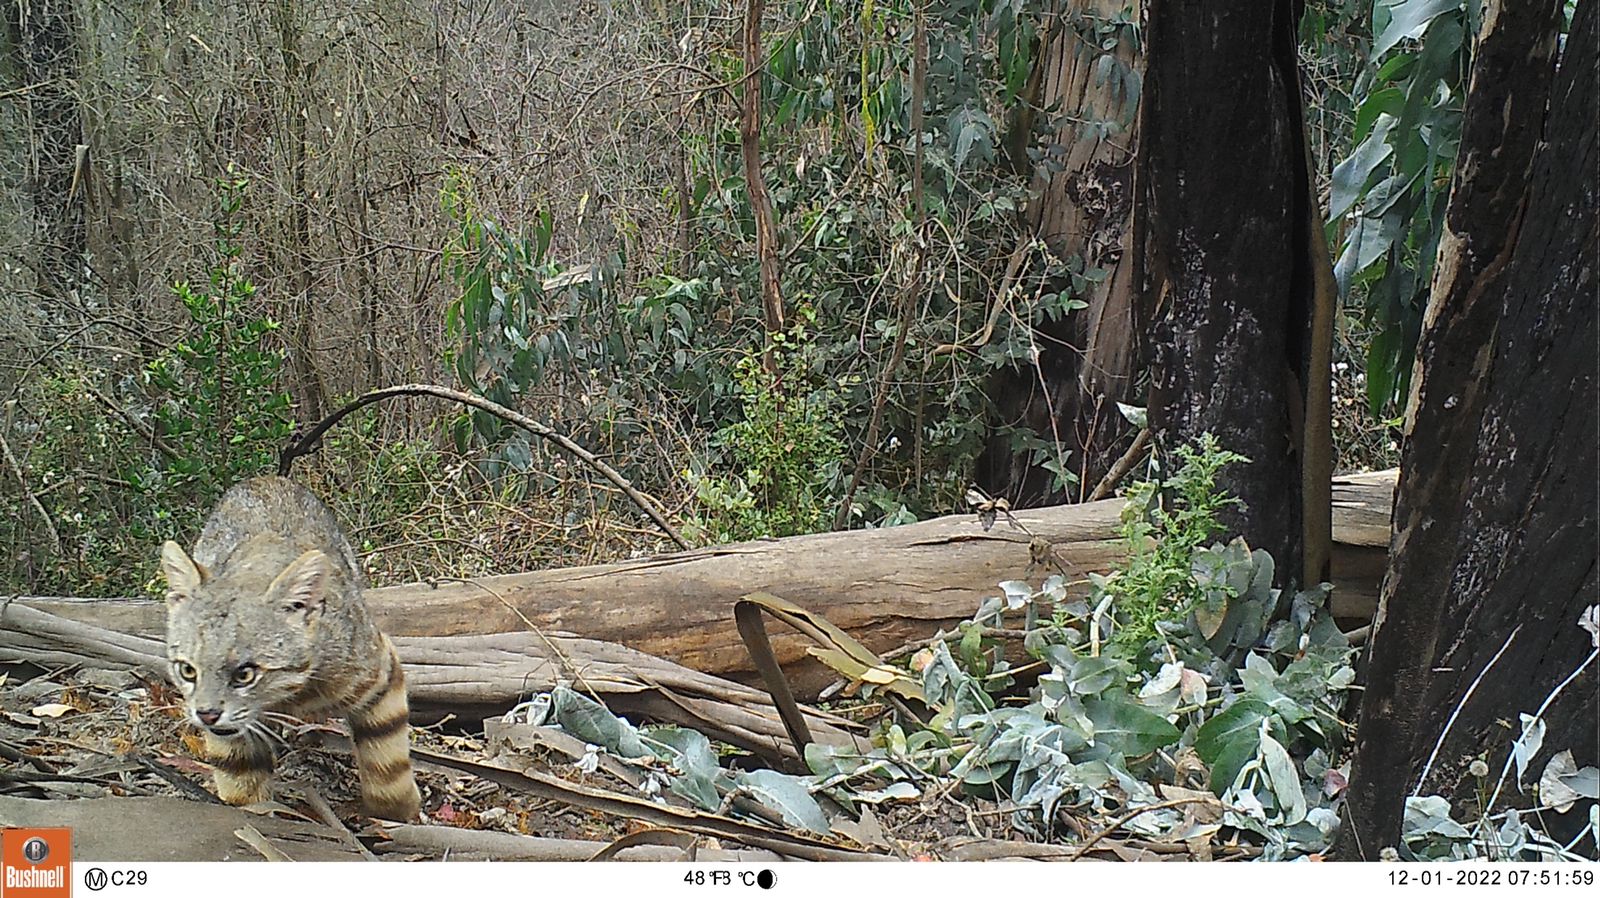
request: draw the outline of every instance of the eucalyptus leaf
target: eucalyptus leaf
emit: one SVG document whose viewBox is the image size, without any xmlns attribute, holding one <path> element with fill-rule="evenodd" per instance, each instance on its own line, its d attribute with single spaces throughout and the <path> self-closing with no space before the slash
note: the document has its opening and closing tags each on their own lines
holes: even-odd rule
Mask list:
<svg viewBox="0 0 1600 898">
<path fill-rule="evenodd" d="M 827 817 L 804 779 L 768 769 L 741 771 L 734 775 L 735 784 L 763 805 L 778 812 L 786 823 L 825 836 L 830 830 Z"/>
<path fill-rule="evenodd" d="M 1463 0 L 1380 0 L 1374 14 L 1374 21 L 1385 21 L 1374 39 L 1371 53 L 1373 57 L 1382 56 L 1397 45 L 1401 40 L 1419 38 L 1434 19 L 1446 11 L 1462 9 Z"/>
<path fill-rule="evenodd" d="M 879 804 L 890 801 L 905 801 L 914 800 L 921 797 L 922 792 L 913 783 L 901 781 L 892 783 L 882 789 L 870 790 L 855 790 L 850 792 L 850 798 L 855 801 L 867 804 Z"/>
<path fill-rule="evenodd" d="M 1555 755 L 1547 764 L 1539 780 L 1539 797 L 1541 802 L 1554 808 L 1559 813 L 1564 814 L 1570 811 L 1577 801 L 1584 799 L 1600 800 L 1600 770 L 1590 765 L 1578 770 L 1571 750 L 1565 750 Z"/>
<path fill-rule="evenodd" d="M 661 744 L 668 751 L 656 750 L 656 754 L 671 762 L 681 772 L 670 782 L 669 789 L 686 798 L 704 810 L 715 810 L 721 805 L 722 797 L 716 785 L 723 772 L 708 738 L 699 732 L 685 728 L 661 726 L 652 728 L 647 735 L 653 741 Z"/>
<path fill-rule="evenodd" d="M 1094 725 L 1094 738 L 1096 745 L 1105 747 L 1131 757 L 1146 754 L 1177 742 L 1182 733 L 1164 718 L 1124 699 L 1096 698 L 1084 701 L 1085 712 Z"/>
<path fill-rule="evenodd" d="M 555 719 L 562 729 L 585 742 L 599 746 L 617 755 L 628 758 L 636 758 L 650 754 L 639 738 L 638 732 L 632 724 L 614 715 L 601 704 L 579 694 L 567 687 L 558 685 L 552 692 L 553 706 Z"/>
<path fill-rule="evenodd" d="M 1218 759 L 1231 744 L 1239 742 L 1248 743 L 1250 752 L 1254 753 L 1261 721 L 1271 715 L 1271 709 L 1266 703 L 1254 698 L 1243 698 L 1236 701 L 1206 721 L 1198 730 L 1195 737 L 1195 750 L 1202 760 L 1209 764 L 1215 764 Z"/>
<path fill-rule="evenodd" d="M 1512 754 L 1517 770 L 1517 781 L 1520 790 L 1530 763 L 1542 747 L 1546 726 L 1542 719 L 1523 713 L 1519 715 L 1521 726 L 1521 734 L 1512 746 Z"/>
<path fill-rule="evenodd" d="M 1074 694 L 1081 697 L 1098 695 L 1119 679 L 1123 668 L 1122 664 L 1114 659 L 1104 656 L 1087 656 L 1076 659 L 1066 680 L 1067 687 Z"/>
<path fill-rule="evenodd" d="M 1388 142 L 1388 137 L 1396 122 L 1395 118 L 1387 113 L 1381 113 L 1376 116 L 1372 132 L 1352 153 L 1336 166 L 1332 174 L 1329 217 L 1335 221 L 1350 210 L 1363 193 L 1371 176 L 1392 155 L 1394 147 Z"/>
<path fill-rule="evenodd" d="M 1032 588 L 1026 582 L 1018 580 L 1003 580 L 999 585 L 1004 593 L 1007 607 L 1012 610 L 1019 608 L 1026 604 L 1033 594 Z"/>
<path fill-rule="evenodd" d="M 1467 829 L 1451 818 L 1449 802 L 1440 796 L 1411 796 L 1405 800 L 1402 833 L 1407 840 L 1436 834 L 1448 839 L 1466 839 L 1471 837 Z"/>
<path fill-rule="evenodd" d="M 1288 826 L 1305 820 L 1308 807 L 1298 771 L 1286 748 L 1268 733 L 1263 732 L 1260 737 L 1260 756 L 1278 806 L 1281 823 Z"/>
</svg>

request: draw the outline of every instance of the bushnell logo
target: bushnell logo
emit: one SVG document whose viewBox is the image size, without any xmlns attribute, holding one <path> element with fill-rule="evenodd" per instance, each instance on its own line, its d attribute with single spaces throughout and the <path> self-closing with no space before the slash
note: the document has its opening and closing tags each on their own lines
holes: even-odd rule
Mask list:
<svg viewBox="0 0 1600 898">
<path fill-rule="evenodd" d="M 0 893 L 6 898 L 69 898 L 71 885 L 69 881 L 71 853 L 69 828 L 6 828 L 0 835 L 0 864 L 3 868 L 3 875 L 0 879 Z"/>
<path fill-rule="evenodd" d="M 42 863 L 49 856 L 49 844 L 43 839 L 36 836 L 28 839 L 23 843 L 22 852 L 24 859 L 34 864 Z"/>
</svg>

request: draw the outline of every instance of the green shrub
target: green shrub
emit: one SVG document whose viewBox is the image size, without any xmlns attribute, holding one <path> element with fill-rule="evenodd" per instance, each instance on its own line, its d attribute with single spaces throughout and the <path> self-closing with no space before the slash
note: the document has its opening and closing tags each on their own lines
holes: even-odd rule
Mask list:
<svg viewBox="0 0 1600 898">
<path fill-rule="evenodd" d="M 1138 482 L 1129 487 L 1119 533 L 1128 542 L 1129 558 L 1124 567 L 1106 577 L 1095 577 L 1091 605 L 1110 597 L 1116 610 L 1118 626 L 1111 641 L 1114 648 L 1124 654 L 1136 652 L 1157 635 L 1157 622 L 1183 620 L 1204 595 L 1194 572 L 1194 554 L 1221 528 L 1216 515 L 1239 500 L 1216 490 L 1216 475 L 1226 465 L 1249 461 L 1244 456 L 1220 448 L 1211 433 L 1203 434 L 1194 446 L 1181 446 L 1175 451 L 1180 464 L 1169 477 Z"/>
<path fill-rule="evenodd" d="M 837 394 L 829 387 L 816 387 L 810 382 L 807 358 L 812 348 L 803 325 L 798 325 L 788 334 L 772 334 L 771 364 L 764 364 L 761 353 L 748 352 L 737 361 L 733 380 L 743 417 L 717 431 L 712 444 L 722 455 L 706 474 L 689 473 L 701 512 L 692 529 L 714 542 L 793 535 L 829 529 L 839 495 L 840 463 L 844 449 L 839 434 Z"/>
<path fill-rule="evenodd" d="M 180 280 L 172 289 L 190 319 L 185 334 L 145 367 L 143 382 L 154 403 L 152 419 L 170 454 L 155 455 L 153 464 L 135 466 L 126 472 L 127 481 L 141 496 L 146 524 L 163 524 L 167 508 L 182 507 L 200 515 L 234 481 L 272 471 L 278 449 L 286 443 L 291 431 L 290 398 L 281 385 L 284 352 L 271 341 L 280 326 L 260 308 L 252 281 L 240 270 L 242 210 L 249 182 L 231 175 L 217 181 L 219 212 L 215 223 L 214 260 L 202 285 Z M 170 527 L 154 526 L 139 535 L 154 538 Z"/>
</svg>

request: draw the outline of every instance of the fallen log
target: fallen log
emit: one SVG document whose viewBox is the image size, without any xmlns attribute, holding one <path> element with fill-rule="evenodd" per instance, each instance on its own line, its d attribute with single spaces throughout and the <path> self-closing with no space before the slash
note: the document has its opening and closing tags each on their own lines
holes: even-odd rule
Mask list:
<svg viewBox="0 0 1600 898">
<path fill-rule="evenodd" d="M 877 652 L 920 639 L 969 617 L 1003 579 L 1038 581 L 1063 570 L 1079 595 L 1087 590 L 1086 573 L 1106 571 L 1123 558 L 1123 545 L 1116 535 L 1121 499 L 1014 511 L 1020 529 L 1002 519 L 986 532 L 974 515 L 954 515 L 898 527 L 752 541 L 611 564 L 372 589 L 366 596 L 383 629 L 395 636 L 438 637 L 535 631 L 547 634 L 573 634 L 623 645 L 714 675 L 750 680 L 755 673 L 734 626 L 733 604 L 742 594 L 767 590 L 823 616 Z M 1370 618 L 1386 561 L 1396 471 L 1334 478 L 1332 575 L 1335 615 L 1355 623 Z M 31 607 L 126 634 L 160 639 L 166 615 L 160 600 L 23 597 L 17 600 Z M 773 632 L 773 649 L 804 697 L 830 680 L 827 672 L 804 655 L 808 642 L 792 634 Z"/>
<path fill-rule="evenodd" d="M 615 644 L 571 637 L 542 637 L 524 632 L 475 636 L 393 638 L 404 667 L 414 721 L 425 722 L 451 714 L 471 721 L 503 713 L 510 707 L 563 681 L 598 696 L 612 712 L 685 726 L 778 762 L 798 757 L 769 698 L 758 689 L 712 676 Z M 70 665 L 116 669 L 141 669 L 161 676 L 167 665 L 164 644 L 148 638 L 123 634 L 49 614 L 18 602 L 0 604 L 0 662 L 21 662 L 50 667 Z M 848 721 L 814 709 L 802 709 L 814 740 L 841 747 L 856 743 Z"/>
</svg>

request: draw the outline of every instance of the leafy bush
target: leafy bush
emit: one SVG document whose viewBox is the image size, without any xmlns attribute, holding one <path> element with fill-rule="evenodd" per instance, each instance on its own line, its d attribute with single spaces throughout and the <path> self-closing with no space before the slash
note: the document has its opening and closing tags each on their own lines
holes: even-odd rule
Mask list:
<svg viewBox="0 0 1600 898">
<path fill-rule="evenodd" d="M 171 531 L 167 520 L 173 508 L 202 515 L 225 488 L 240 479 L 270 472 L 291 431 L 291 399 L 281 385 L 284 352 L 271 341 L 280 326 L 255 303 L 255 286 L 240 268 L 241 212 L 249 182 L 232 176 L 217 180 L 219 204 L 213 248 L 216 255 L 205 284 L 198 287 L 181 280 L 172 289 L 188 316 L 187 332 L 144 368 L 144 386 L 153 403 L 151 418 L 168 451 L 153 456 L 153 463 L 129 468 L 124 476 L 139 496 L 142 513 L 136 519 L 134 536 L 151 540 Z"/>
<path fill-rule="evenodd" d="M 689 474 L 703 515 L 694 529 L 715 542 L 800 534 L 829 529 L 837 500 L 842 445 L 839 438 L 835 393 L 829 388 L 812 386 L 807 358 L 812 348 L 803 325 L 797 325 L 788 335 L 774 334 L 768 353 L 749 352 L 738 360 L 734 374 L 743 417 L 719 430 L 713 442 L 724 456 L 714 467 L 724 473 Z"/>
<path fill-rule="evenodd" d="M 269 471 L 290 430 L 290 399 L 280 384 L 284 353 L 273 343 L 279 325 L 262 311 L 253 283 L 240 267 L 242 214 L 249 184 L 231 174 L 215 183 L 218 201 L 212 248 L 214 259 L 203 283 L 179 282 L 172 289 L 186 316 L 181 336 L 129 373 L 104 386 L 99 375 L 138 359 L 53 360 L 54 374 L 27 384 L 28 415 L 14 423 L 18 435 L 27 438 L 24 471 L 60 540 L 60 553 L 43 566 L 36 511 L 29 502 L 3 528 L 13 545 L 28 545 L 10 571 L 12 581 L 29 588 L 85 595 L 121 594 L 154 576 L 155 547 L 163 539 L 193 534 L 221 491 L 236 480 Z"/>
<path fill-rule="evenodd" d="M 1212 435 L 1204 433 L 1196 446 L 1179 446 L 1175 452 L 1181 465 L 1165 482 L 1153 478 L 1130 485 L 1119 531 L 1128 542 L 1129 560 L 1125 568 L 1106 577 L 1092 576 L 1091 602 L 1110 601 L 1116 606 L 1118 625 L 1111 644 L 1122 653 L 1136 652 L 1157 636 L 1157 624 L 1164 620 L 1180 620 L 1208 595 L 1196 575 L 1195 552 L 1221 528 L 1216 514 L 1239 501 L 1216 491 L 1215 477 L 1223 466 L 1249 461 L 1239 454 L 1220 449 Z"/>
<path fill-rule="evenodd" d="M 1054 836 L 1062 813 L 1170 842 L 1236 840 L 1222 828 L 1248 834 L 1268 860 L 1320 852 L 1329 847 L 1338 818 L 1332 806 L 1345 776 L 1335 764 L 1347 729 L 1339 717 L 1354 677 L 1351 646 L 1331 620 L 1326 586 L 1288 596 L 1270 588 L 1271 560 L 1240 542 L 1203 547 L 1229 497 L 1214 493 L 1214 473 L 1238 458 L 1204 439 L 1166 485 L 1181 499 L 1165 512 L 1153 513 L 1146 493 L 1129 501 L 1129 536 L 1152 541 L 1106 580 L 1113 584 L 1168 582 L 1191 598 L 1161 604 L 1155 624 L 1160 650 L 1147 656 L 1111 651 L 1114 632 L 1138 618 L 1071 596 L 1065 576 L 1051 576 L 1037 589 L 1019 580 L 1005 581 L 955 633 L 937 637 L 910 659 L 909 670 L 884 663 L 855 685 L 870 702 L 882 692 L 927 706 L 929 719 L 885 717 L 867 750 L 811 744 L 806 751 L 809 776 L 763 771 L 758 779 L 721 769 L 703 736 L 675 728 L 636 728 L 562 688 L 525 706 L 529 719 L 552 718 L 571 733 L 626 758 L 650 753 L 669 762 L 665 787 L 708 809 L 724 807 L 729 792 L 739 789 L 795 826 L 826 833 L 836 812 L 821 796 L 853 815 L 861 806 L 913 800 L 956 787 L 1010 809 L 1014 826 L 1043 838 Z M 1018 623 L 1026 632 L 1020 666 L 1006 656 Z M 1211 626 L 1199 614 L 1214 591 L 1221 625 Z M 1018 696 L 1025 667 L 1037 673 L 1037 684 Z M 1161 578 L 1139 574 L 1158 560 L 1167 568 Z M 1135 593 L 1112 591 L 1110 602 L 1140 601 Z"/>
<path fill-rule="evenodd" d="M 707 523 L 720 533 L 747 535 L 829 527 L 815 472 L 775 488 L 763 468 L 855 462 L 882 392 L 883 419 L 849 518 L 868 525 L 904 522 L 958 506 L 993 427 L 1068 483 L 1073 475 L 1056 440 L 1023 427 L 993 423 L 985 386 L 996 369 L 1036 364 L 1035 325 L 1082 309 L 1080 296 L 1106 275 L 1078 259 L 1061 259 L 1030 237 L 1020 214 L 1033 176 L 1061 169 L 1061 152 L 1037 139 L 1050 122 L 1016 116 L 1047 10 L 1045 4 L 952 4 L 927 8 L 929 66 L 920 134 L 911 129 L 913 3 L 871 5 L 792 3 L 773 11 L 790 26 L 774 26 L 763 77 L 763 173 L 781 226 L 781 290 L 787 315 L 807 322 L 808 344 L 801 364 L 828 376 L 827 405 L 839 449 L 782 439 L 801 453 L 792 462 L 765 457 L 750 483 L 733 447 L 755 458 L 739 427 L 770 428 L 736 360 L 765 343 L 753 225 L 734 105 L 702 104 L 705 128 L 683 128 L 683 184 L 671 193 L 688 242 L 658 260 L 613 258 L 563 266 L 549 255 L 562 223 L 546 211 L 520 227 L 499 225 L 477 204 L 466 173 L 452 174 L 441 198 L 458 231 L 447 255 L 446 274 L 457 295 L 446 314 L 453 369 L 462 383 L 503 404 L 531 408 L 595 450 L 614 454 L 623 473 L 654 492 L 694 489 Z M 1138 90 L 1138 75 L 1116 59 L 1115 49 L 1137 39 L 1136 21 L 1077 17 L 1091 63 L 1121 86 L 1127 102 L 1117 121 L 1083 123 L 1112 133 L 1130 124 Z M 459 448 L 478 440 L 514 466 L 527 461 L 528 447 L 485 416 L 463 416 L 457 432 Z M 744 79 L 740 55 L 720 48 L 711 52 L 710 68 L 733 85 Z M 695 451 L 697 477 L 685 482 L 682 456 L 638 451 L 675 441 Z M 1014 257 L 1023 260 L 1001 296 L 999 272 Z M 924 157 L 922 185 L 910 185 L 918 148 Z M 906 343 L 896 371 L 885 371 L 902 335 Z M 784 389 L 772 412 L 801 397 Z M 822 400 L 807 388 L 802 406 Z"/>
<path fill-rule="evenodd" d="M 1204 545 L 1217 528 L 1216 513 L 1234 500 L 1215 491 L 1214 476 L 1222 466 L 1243 460 L 1206 439 L 1180 454 L 1184 464 L 1162 485 L 1140 486 L 1130 494 L 1122 529 L 1131 542 L 1129 560 L 1111 575 L 1092 578 L 1088 598 L 1070 599 L 1065 577 L 1051 576 L 1038 590 L 1019 580 L 1001 583 L 1003 595 L 986 601 L 963 629 L 954 654 L 939 642 L 915 659 L 927 700 L 938 710 L 927 734 L 906 740 L 907 747 L 951 752 L 960 760 L 947 770 L 970 791 L 1009 795 L 1025 826 L 1047 833 L 1060 806 L 1106 813 L 1159 804 L 1154 782 L 1204 784 L 1216 798 L 1220 823 L 1259 835 L 1270 859 L 1320 851 L 1329 846 L 1338 819 L 1331 804 L 1344 775 L 1332 767 L 1346 730 L 1339 716 L 1354 675 L 1351 648 L 1327 610 L 1327 585 L 1289 596 L 1271 588 L 1272 559 L 1237 539 L 1226 545 Z M 996 694 L 1013 687 L 1004 642 L 987 635 L 1018 610 L 1024 611 L 1025 649 L 1046 668 L 1025 705 L 998 706 Z M 1194 824 L 1180 809 L 1162 808 L 1141 815 L 1129 829 L 1170 839 Z M 1162 488 L 1172 495 L 1169 508 L 1152 504 Z"/>
</svg>

